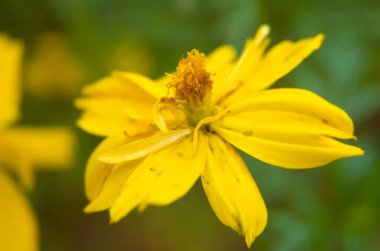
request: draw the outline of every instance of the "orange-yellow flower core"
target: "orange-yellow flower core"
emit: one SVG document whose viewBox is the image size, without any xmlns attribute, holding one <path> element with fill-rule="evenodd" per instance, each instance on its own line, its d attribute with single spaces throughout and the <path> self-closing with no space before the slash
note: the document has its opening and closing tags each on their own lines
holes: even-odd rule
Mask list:
<svg viewBox="0 0 380 251">
<path fill-rule="evenodd" d="M 188 105 L 193 109 L 205 104 L 205 98 L 210 97 L 210 92 L 212 88 L 212 81 L 210 75 L 210 73 L 206 71 L 206 59 L 204 54 L 195 49 L 187 53 L 187 57 L 180 60 L 175 72 L 167 86 L 175 89 L 175 95 L 174 97 L 177 102 L 184 102 Z"/>
</svg>

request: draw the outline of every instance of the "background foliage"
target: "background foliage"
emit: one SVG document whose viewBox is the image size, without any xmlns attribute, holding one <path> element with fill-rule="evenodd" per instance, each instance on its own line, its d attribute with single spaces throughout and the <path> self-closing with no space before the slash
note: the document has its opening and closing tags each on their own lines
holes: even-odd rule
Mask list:
<svg viewBox="0 0 380 251">
<path fill-rule="evenodd" d="M 118 224 L 109 225 L 107 212 L 87 215 L 82 212 L 86 202 L 83 190 L 83 178 L 86 159 L 100 140 L 74 128 L 78 113 L 72 105 L 74 97 L 78 95 L 80 87 L 108 74 L 115 69 L 135 71 L 157 77 L 174 69 L 179 58 L 192 48 L 197 48 L 207 53 L 222 43 L 229 43 L 241 49 L 246 39 L 254 34 L 259 24 L 268 23 L 272 27 L 272 43 L 285 39 L 295 40 L 322 32 L 326 37 L 324 45 L 291 74 L 280 80 L 276 86 L 292 86 L 310 89 L 346 110 L 354 119 L 358 144 L 367 152 L 364 156 L 338 161 L 322 168 L 310 170 L 286 170 L 267 165 L 248 157 L 246 159 L 266 201 L 269 213 L 269 222 L 265 231 L 254 243 L 252 250 L 378 250 L 380 243 L 380 191 L 379 187 L 380 169 L 380 46 L 380 2 L 376 0 L 304 0 L 251 0 L 160 0 L 81 0 L 16 0 L 0 0 L 0 29 L 24 41 L 26 46 L 24 74 L 23 124 L 44 125 L 70 125 L 75 131 L 78 139 L 75 151 L 76 160 L 72 167 L 62 171 L 37 173 L 37 187 L 30 196 L 40 222 L 41 250 L 166 250 L 246 250 L 243 239 L 221 224 L 214 215 L 199 184 L 194 187 L 188 196 L 167 207 L 150 207 L 142 214 L 134 212 Z"/>
</svg>

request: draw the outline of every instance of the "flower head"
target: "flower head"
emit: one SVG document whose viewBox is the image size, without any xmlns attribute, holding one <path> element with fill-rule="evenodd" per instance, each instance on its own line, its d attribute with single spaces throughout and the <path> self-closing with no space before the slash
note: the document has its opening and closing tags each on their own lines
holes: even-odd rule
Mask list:
<svg viewBox="0 0 380 251">
<path fill-rule="evenodd" d="M 244 236 L 248 247 L 264 229 L 267 221 L 266 207 L 255 182 L 236 148 L 267 163 L 286 168 L 309 168 L 321 166 L 336 159 L 363 154 L 361 149 L 340 142 L 336 139 L 354 139 L 352 121 L 344 111 L 307 90 L 286 88 L 266 90 L 277 80 L 289 72 L 313 51 L 318 49 L 323 39 L 322 34 L 296 42 L 284 41 L 267 51 L 269 27 L 262 25 L 254 38 L 248 40 L 241 56 L 237 60 L 235 50 L 227 45 L 220 47 L 207 57 L 195 49 L 187 53 L 187 57 L 180 60 L 176 72 L 154 81 L 138 74 L 117 72 L 84 89 L 84 97 L 77 100 L 77 106 L 84 111 L 78 122 L 79 126 L 91 133 L 107 137 L 98 147 L 89 159 L 86 170 L 86 193 L 90 203 L 85 210 L 91 212 L 109 209 L 112 223 L 118 221 L 136 207 L 142 210 L 148 205 L 166 205 L 184 196 L 200 176 L 211 207 L 222 222 Z"/>
</svg>

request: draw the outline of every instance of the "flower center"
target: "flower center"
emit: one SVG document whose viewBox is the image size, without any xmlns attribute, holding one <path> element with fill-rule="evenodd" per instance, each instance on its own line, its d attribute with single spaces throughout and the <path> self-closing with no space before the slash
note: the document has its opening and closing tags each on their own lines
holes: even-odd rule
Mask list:
<svg viewBox="0 0 380 251">
<path fill-rule="evenodd" d="M 171 79 L 167 86 L 170 89 L 174 89 L 175 93 L 174 97 L 177 102 L 184 103 L 192 109 L 205 105 L 208 101 L 212 87 L 212 81 L 210 77 L 210 73 L 206 71 L 206 59 L 204 54 L 195 49 L 187 53 L 187 57 L 180 60 L 175 73 L 171 77 Z"/>
<path fill-rule="evenodd" d="M 167 85 L 169 95 L 160 99 L 161 103 L 167 107 L 171 106 L 183 110 L 186 114 L 191 125 L 195 125 L 204 118 L 212 115 L 211 98 L 212 83 L 211 74 L 206 69 L 206 58 L 204 54 L 195 49 L 194 49 L 187 53 L 187 57 L 180 60 L 175 73 L 170 76 L 171 78 Z"/>
</svg>

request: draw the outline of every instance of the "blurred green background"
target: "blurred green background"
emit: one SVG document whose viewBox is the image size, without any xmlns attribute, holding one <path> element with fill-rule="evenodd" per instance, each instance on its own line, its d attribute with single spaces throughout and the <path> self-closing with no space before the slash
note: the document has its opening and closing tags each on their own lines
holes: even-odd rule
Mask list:
<svg viewBox="0 0 380 251">
<path fill-rule="evenodd" d="M 266 23 L 271 26 L 272 44 L 284 39 L 294 40 L 321 33 L 327 36 L 323 46 L 292 73 L 279 81 L 276 86 L 291 86 L 309 89 L 346 110 L 353 118 L 359 140 L 357 144 L 367 152 L 364 156 L 337 161 L 323 168 L 308 170 L 286 170 L 261 163 L 249 157 L 245 158 L 268 206 L 269 220 L 266 230 L 253 244 L 252 250 L 379 250 L 380 246 L 380 49 L 380 0 L 304 0 L 255 0 L 162 0 L 81 0 L 0 0 L 0 30 L 24 41 L 26 48 L 23 77 L 25 87 L 22 110 L 23 114 L 22 124 L 43 125 L 67 125 L 72 127 L 77 137 L 75 152 L 75 164 L 64 170 L 37 173 L 37 185 L 30 196 L 40 223 L 41 247 L 42 251 L 90 250 L 94 251 L 115 250 L 200 250 L 246 250 L 245 240 L 219 222 L 210 207 L 199 183 L 191 191 L 186 197 L 167 207 L 150 207 L 142 214 L 134 212 L 117 224 L 109 225 L 107 212 L 87 215 L 82 212 L 86 202 L 83 189 L 83 178 L 86 159 L 100 140 L 75 128 L 75 121 L 79 115 L 73 105 L 73 98 L 79 95 L 80 87 L 109 74 L 114 69 L 140 72 L 155 78 L 176 68 L 177 60 L 193 47 L 207 53 L 222 43 L 230 43 L 240 50 L 246 39 L 252 36 L 260 24 Z"/>
</svg>

